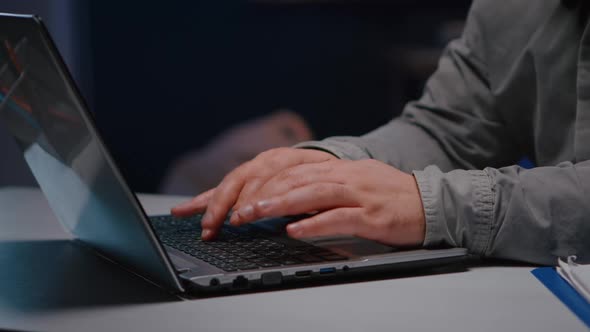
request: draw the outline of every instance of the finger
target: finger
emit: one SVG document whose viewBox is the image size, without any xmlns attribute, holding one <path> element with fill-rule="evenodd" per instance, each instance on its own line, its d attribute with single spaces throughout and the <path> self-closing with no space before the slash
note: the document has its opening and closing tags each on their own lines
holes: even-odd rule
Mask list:
<svg viewBox="0 0 590 332">
<path fill-rule="evenodd" d="M 308 161 L 315 162 L 336 158 L 326 153 L 310 150 L 306 151 L 294 149 L 281 148 L 267 151 L 261 154 L 253 160 L 239 167 L 228 175 L 224 179 L 216 189 L 212 197 L 209 201 L 205 214 L 202 220 L 203 231 L 202 235 L 204 239 L 210 239 L 214 237 L 214 233 L 221 227 L 226 216 L 230 209 L 236 202 L 247 180 L 254 174 L 259 177 L 265 179 L 272 177 L 275 173 L 290 166 Z"/>
<path fill-rule="evenodd" d="M 324 154 L 319 155 L 311 151 L 307 151 L 291 149 L 275 149 L 264 152 L 253 160 L 242 165 L 228 175 L 224 179 L 218 187 L 210 200 L 205 214 L 202 220 L 202 226 L 204 230 L 210 230 L 215 231 L 221 226 L 228 212 L 235 204 L 247 181 L 254 173 L 260 179 L 265 180 L 272 177 L 277 172 L 294 165 L 305 162 L 306 158 L 315 158 L 321 160 L 329 159 L 330 157 Z"/>
<path fill-rule="evenodd" d="M 239 196 L 237 201 L 233 208 L 236 210 L 238 209 L 246 203 L 252 200 L 254 194 L 263 186 L 266 181 L 267 180 L 261 177 L 257 177 L 247 181 L 247 182 L 242 189 Z"/>
<path fill-rule="evenodd" d="M 289 191 L 281 195 L 261 200 L 252 204 L 248 204 L 235 211 L 230 220 L 233 225 L 239 225 L 259 219 L 269 217 L 275 217 L 304 214 L 316 211 L 322 211 L 334 208 L 349 207 L 354 207 L 358 206 L 356 195 L 345 186 L 340 184 L 330 183 L 314 183 L 309 185 L 297 188 Z"/>
<path fill-rule="evenodd" d="M 216 189 L 208 204 L 204 215 L 201 221 L 201 225 L 203 229 L 202 237 L 207 240 L 213 238 L 218 229 L 221 227 L 229 211 L 236 201 L 247 177 L 247 170 L 249 163 L 246 163 L 226 176 L 224 179 Z"/>
<path fill-rule="evenodd" d="M 206 208 L 209 201 L 213 195 L 215 188 L 214 188 L 198 195 L 192 199 L 188 201 L 182 203 L 176 206 L 171 209 L 171 214 L 177 217 L 185 217 L 204 212 Z"/>
<path fill-rule="evenodd" d="M 232 208 L 233 212 L 230 218 L 230 224 L 237 225 L 238 214 L 234 212 L 247 205 L 247 202 L 251 201 L 253 194 L 258 191 L 259 188 L 264 184 L 265 180 L 259 177 L 257 177 L 247 182 L 242 189 L 235 204 Z"/>
<path fill-rule="evenodd" d="M 291 224 L 286 227 L 288 235 L 294 238 L 305 238 L 327 236 L 341 236 L 345 235 L 354 236 L 360 236 L 364 233 L 362 228 L 364 227 L 361 220 L 361 214 L 362 208 L 358 207 L 347 208 L 339 208 L 326 211 L 315 215 L 311 217 Z"/>
</svg>

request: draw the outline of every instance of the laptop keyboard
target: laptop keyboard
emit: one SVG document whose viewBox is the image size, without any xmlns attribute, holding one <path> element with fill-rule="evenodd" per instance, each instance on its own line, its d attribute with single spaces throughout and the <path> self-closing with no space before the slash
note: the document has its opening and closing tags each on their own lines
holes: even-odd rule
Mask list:
<svg viewBox="0 0 590 332">
<path fill-rule="evenodd" d="M 214 241 L 202 241 L 200 236 L 201 232 L 200 221 L 201 215 L 187 218 L 176 218 L 172 216 L 163 216 L 149 217 L 160 239 L 164 244 L 204 261 L 227 272 L 232 272 L 240 270 L 249 270 L 332 261 L 346 260 L 347 258 L 331 251 L 305 242 L 287 238 L 277 237 L 262 231 L 256 231 L 256 227 L 235 227 L 224 225 Z"/>
</svg>

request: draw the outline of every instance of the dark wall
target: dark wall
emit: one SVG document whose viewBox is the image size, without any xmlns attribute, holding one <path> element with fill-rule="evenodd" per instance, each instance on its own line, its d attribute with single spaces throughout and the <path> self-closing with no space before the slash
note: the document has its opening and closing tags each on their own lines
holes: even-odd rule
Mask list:
<svg viewBox="0 0 590 332">
<path fill-rule="evenodd" d="M 307 119 L 318 138 L 334 135 L 358 135 L 378 126 L 399 112 L 404 101 L 410 97 L 401 86 L 406 83 L 395 64 L 392 46 L 406 44 L 435 44 L 436 27 L 444 20 L 464 17 L 469 1 L 445 2 L 445 7 L 435 2 L 391 2 L 312 5 L 283 5 L 257 4 L 245 1 L 188 1 L 170 0 L 163 2 L 146 2 L 139 5 L 121 1 L 98 1 L 90 3 L 94 67 L 94 108 L 98 124 L 128 176 L 135 190 L 154 191 L 168 163 L 182 152 L 202 146 L 224 129 L 245 120 L 265 114 L 277 108 L 287 108 L 297 111 Z"/>
</svg>

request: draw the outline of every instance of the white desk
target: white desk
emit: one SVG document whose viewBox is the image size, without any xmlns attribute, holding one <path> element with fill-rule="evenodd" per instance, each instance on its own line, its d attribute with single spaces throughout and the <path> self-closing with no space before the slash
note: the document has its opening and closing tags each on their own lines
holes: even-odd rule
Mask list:
<svg viewBox="0 0 590 332">
<path fill-rule="evenodd" d="M 39 302 L 33 310 L 19 305 L 8 285 L 0 286 L 5 292 L 0 294 L 0 328 L 25 330 L 76 331 L 312 331 L 541 331 L 586 331 L 585 326 L 530 273 L 532 267 L 520 266 L 482 266 L 478 264 L 463 272 L 413 277 L 238 295 L 184 301 L 158 300 L 141 301 L 99 302 L 89 305 L 44 308 Z M 0 188 L 0 244 L 20 240 L 62 240 L 66 236 L 51 213 L 45 200 L 36 189 L 20 188 Z M 166 213 L 171 205 L 181 198 L 142 195 L 141 200 L 149 214 Z M 137 291 L 159 294 L 161 290 L 149 285 Z M 23 280 L 0 280 L 21 287 Z M 110 289 L 100 289 L 102 295 L 111 296 Z M 50 295 L 43 294 L 39 299 L 46 302 Z M 0 264 L 0 269 L 12 269 Z M 69 285 L 61 285 L 67 292 Z"/>
</svg>

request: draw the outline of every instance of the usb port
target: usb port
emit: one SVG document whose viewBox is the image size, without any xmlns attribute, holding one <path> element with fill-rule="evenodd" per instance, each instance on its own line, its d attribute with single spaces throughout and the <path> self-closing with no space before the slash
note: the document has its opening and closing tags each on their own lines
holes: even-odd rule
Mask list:
<svg viewBox="0 0 590 332">
<path fill-rule="evenodd" d="M 321 274 L 330 274 L 335 272 L 337 270 L 333 267 L 330 267 L 326 268 L 321 268 L 319 272 Z"/>
<path fill-rule="evenodd" d="M 296 277 L 307 277 L 311 276 L 311 270 L 304 270 L 302 271 L 296 271 L 295 274 Z"/>
</svg>

